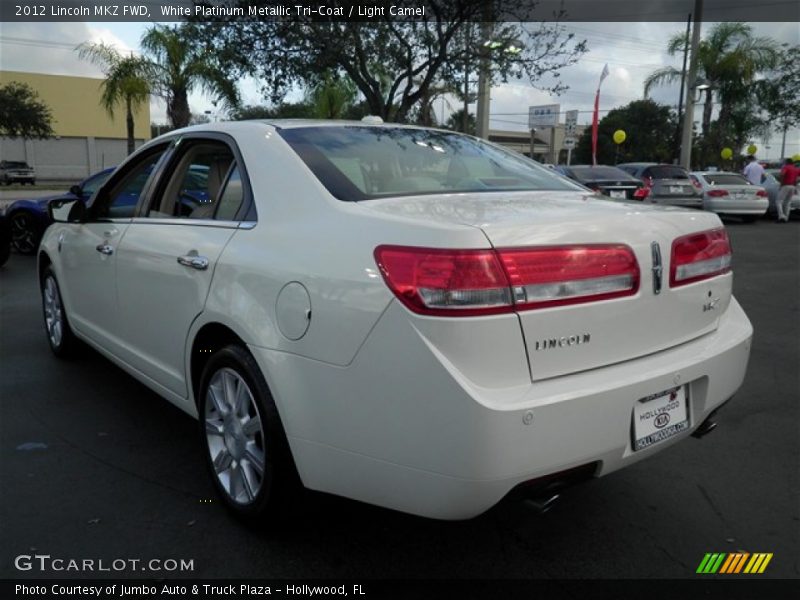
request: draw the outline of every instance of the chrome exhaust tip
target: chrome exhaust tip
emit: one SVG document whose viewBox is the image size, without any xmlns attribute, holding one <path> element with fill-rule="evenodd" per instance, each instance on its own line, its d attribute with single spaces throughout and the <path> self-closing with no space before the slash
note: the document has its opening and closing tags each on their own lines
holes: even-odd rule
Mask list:
<svg viewBox="0 0 800 600">
<path fill-rule="evenodd" d="M 524 499 L 523 504 L 530 509 L 539 514 L 544 514 L 550 511 L 555 505 L 560 498 L 560 494 L 552 494 L 550 495 Z"/>
<path fill-rule="evenodd" d="M 717 423 L 708 418 L 690 435 L 693 437 L 699 439 L 712 432 L 717 427 Z"/>
</svg>

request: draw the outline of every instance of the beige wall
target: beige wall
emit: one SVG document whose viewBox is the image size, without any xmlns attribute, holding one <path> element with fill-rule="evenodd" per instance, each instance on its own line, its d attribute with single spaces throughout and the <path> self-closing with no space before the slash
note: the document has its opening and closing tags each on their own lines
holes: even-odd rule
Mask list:
<svg viewBox="0 0 800 600">
<path fill-rule="evenodd" d="M 0 71 L 0 86 L 15 81 L 27 84 L 33 88 L 50 108 L 53 115 L 53 129 L 56 136 L 72 137 L 127 138 L 125 119 L 125 109 L 122 103 L 116 111 L 113 120 L 99 104 L 102 79 L 8 71 Z M 145 102 L 134 114 L 135 138 L 145 140 L 150 138 L 150 119 L 149 102 Z"/>
</svg>

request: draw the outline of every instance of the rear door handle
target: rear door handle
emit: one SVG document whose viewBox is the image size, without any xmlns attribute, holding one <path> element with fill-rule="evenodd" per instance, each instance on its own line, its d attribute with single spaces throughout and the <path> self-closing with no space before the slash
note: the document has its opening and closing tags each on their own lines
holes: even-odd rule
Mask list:
<svg viewBox="0 0 800 600">
<path fill-rule="evenodd" d="M 190 267 L 197 270 L 206 270 L 209 265 L 209 259 L 203 256 L 193 255 L 188 255 L 180 256 L 176 259 L 178 263 L 184 266 Z"/>
<path fill-rule="evenodd" d="M 112 255 L 114 251 L 114 249 L 111 245 L 103 243 L 96 246 L 96 250 L 101 253 L 107 255 Z"/>
</svg>

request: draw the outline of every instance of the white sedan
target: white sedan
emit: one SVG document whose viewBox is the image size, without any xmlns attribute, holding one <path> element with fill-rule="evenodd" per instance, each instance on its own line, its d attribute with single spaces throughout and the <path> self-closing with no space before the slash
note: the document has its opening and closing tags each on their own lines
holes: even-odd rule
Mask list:
<svg viewBox="0 0 800 600">
<path fill-rule="evenodd" d="M 717 215 L 689 209 L 605 201 L 524 157 L 467 136 L 423 128 L 355 122 L 255 121 L 203 125 L 175 131 L 147 143 L 120 166 L 89 203 L 58 201 L 49 207 L 55 222 L 44 235 L 38 257 L 47 338 L 56 356 L 67 356 L 78 339 L 90 345 L 166 399 L 200 420 L 202 447 L 212 479 L 224 503 L 241 517 L 269 519 L 281 514 L 300 485 L 415 514 L 446 519 L 468 518 L 485 511 L 518 486 L 534 493 L 583 478 L 608 474 L 713 428 L 712 414 L 743 384 L 753 327 L 732 295 L 731 246 Z"/>
<path fill-rule="evenodd" d="M 751 184 L 742 174 L 720 171 L 690 172 L 690 178 L 692 182 L 703 194 L 703 209 L 720 214 L 738 216 L 748 222 L 752 222 L 766 213 L 769 206 L 768 192 L 764 187 Z"/>
</svg>

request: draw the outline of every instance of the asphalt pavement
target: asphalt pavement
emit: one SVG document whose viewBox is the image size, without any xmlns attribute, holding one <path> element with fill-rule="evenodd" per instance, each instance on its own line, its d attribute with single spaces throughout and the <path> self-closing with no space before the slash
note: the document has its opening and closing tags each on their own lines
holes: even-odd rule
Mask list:
<svg viewBox="0 0 800 600">
<path fill-rule="evenodd" d="M 800 575 L 800 318 L 800 221 L 777 225 L 765 219 L 754 224 L 728 223 L 734 249 L 734 292 L 755 326 L 755 337 L 745 386 L 719 415 L 717 431 L 700 440 L 688 439 L 650 459 L 568 491 L 552 511 L 542 516 L 508 500 L 480 517 L 465 522 L 442 522 L 419 518 L 323 494 L 309 493 L 298 518 L 277 532 L 253 531 L 232 518 L 216 500 L 201 457 L 196 423 L 96 353 L 66 362 L 51 355 L 43 331 L 34 259 L 14 255 L 0 273 L 0 578 L 82 576 L 67 572 L 20 571 L 15 565 L 16 556 L 38 554 L 77 559 L 192 559 L 193 571 L 162 574 L 129 569 L 110 574 L 123 577 L 410 578 L 692 578 L 705 552 L 771 552 L 775 555 L 762 577 L 797 579 Z"/>
</svg>

